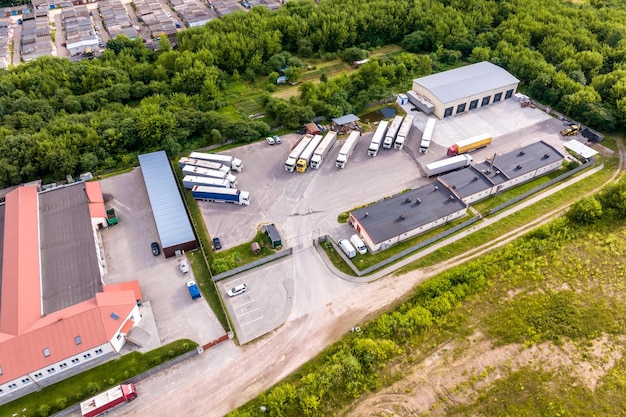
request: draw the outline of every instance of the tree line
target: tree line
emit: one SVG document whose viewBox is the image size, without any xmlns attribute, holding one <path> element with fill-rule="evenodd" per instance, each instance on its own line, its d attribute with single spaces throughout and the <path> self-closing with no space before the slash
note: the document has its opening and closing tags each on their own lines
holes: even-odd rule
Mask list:
<svg viewBox="0 0 626 417">
<path fill-rule="evenodd" d="M 584 123 L 605 131 L 626 126 L 626 7 L 621 2 L 593 0 L 582 5 L 552 0 L 427 0 L 327 0 L 317 4 L 310 0 L 291 1 L 274 12 L 258 6 L 211 21 L 206 26 L 179 32 L 176 51 L 163 42 L 160 51 L 148 51 L 140 40 L 132 41 L 122 36 L 109 41 L 100 59 L 73 62 L 48 56 L 0 73 L 0 188 L 38 178 L 53 180 L 88 170 L 102 170 L 135 164 L 137 153 L 164 148 L 171 156 L 186 148 L 221 142 L 226 139 L 245 142 L 266 136 L 271 125 L 293 127 L 318 115 L 333 117 L 363 109 L 367 103 L 410 88 L 412 78 L 465 63 L 487 60 L 504 67 L 520 79 L 522 91 Z M 368 52 L 391 43 L 400 44 L 407 52 L 370 61 L 353 74 L 329 78 L 322 74 L 321 83 L 304 82 L 295 101 L 277 100 L 267 93 L 260 98 L 268 116 L 263 122 L 231 117 L 221 110 L 231 100 L 228 89 L 233 81 L 244 83 L 251 92 L 267 86 L 268 75 L 275 76 L 283 64 L 291 67 L 291 77 L 301 77 L 303 60 L 342 57 L 347 60 L 367 56 Z"/>
</svg>

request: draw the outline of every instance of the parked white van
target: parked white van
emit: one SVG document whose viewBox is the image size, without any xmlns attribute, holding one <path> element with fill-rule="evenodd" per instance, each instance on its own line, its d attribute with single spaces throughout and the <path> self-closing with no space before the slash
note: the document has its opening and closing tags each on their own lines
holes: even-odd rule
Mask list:
<svg viewBox="0 0 626 417">
<path fill-rule="evenodd" d="M 350 242 L 346 239 L 341 239 L 338 243 L 341 248 L 346 255 L 350 258 L 354 258 L 356 255 L 356 251 L 355 249 Z"/>
<path fill-rule="evenodd" d="M 351 236 L 350 241 L 351 243 L 359 253 L 360 254 L 365 254 L 367 253 L 367 249 L 364 243 L 360 237 L 356 234 L 355 234 Z"/>
</svg>

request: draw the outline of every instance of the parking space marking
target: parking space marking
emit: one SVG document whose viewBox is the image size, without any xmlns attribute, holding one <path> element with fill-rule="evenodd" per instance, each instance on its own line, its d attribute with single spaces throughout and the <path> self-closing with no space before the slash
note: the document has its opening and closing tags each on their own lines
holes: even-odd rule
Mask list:
<svg viewBox="0 0 626 417">
<path fill-rule="evenodd" d="M 264 316 L 259 316 L 259 317 L 249 322 L 245 323 L 241 323 L 242 326 L 246 326 L 251 324 L 264 318 L 262 317 Z"/>
<path fill-rule="evenodd" d="M 255 300 L 254 299 L 250 299 L 252 300 L 236 305 L 233 304 L 233 307 L 236 308 L 241 307 L 247 304 L 255 302 Z"/>
<path fill-rule="evenodd" d="M 244 313 L 238 314 L 238 316 L 236 317 L 240 318 L 246 315 L 254 312 L 260 310 L 257 308 L 250 310 Z"/>
</svg>

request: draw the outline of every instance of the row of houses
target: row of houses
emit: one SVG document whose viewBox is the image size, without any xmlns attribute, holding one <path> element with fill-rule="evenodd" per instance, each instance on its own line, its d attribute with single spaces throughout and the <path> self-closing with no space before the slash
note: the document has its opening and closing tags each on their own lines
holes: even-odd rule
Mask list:
<svg viewBox="0 0 626 417">
<path fill-rule="evenodd" d="M 103 0 L 98 3 L 98 10 L 104 26 L 112 39 L 122 34 L 131 39 L 137 38 L 140 35 L 133 25 L 125 7 L 119 0 Z"/>
</svg>

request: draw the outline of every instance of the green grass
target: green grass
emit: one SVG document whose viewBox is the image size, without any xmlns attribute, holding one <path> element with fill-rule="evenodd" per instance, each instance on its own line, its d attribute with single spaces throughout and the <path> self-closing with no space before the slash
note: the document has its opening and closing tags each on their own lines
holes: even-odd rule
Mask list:
<svg viewBox="0 0 626 417">
<path fill-rule="evenodd" d="M 191 220 L 195 230 L 202 249 L 194 251 L 188 252 L 187 255 L 197 283 L 209 305 L 220 323 L 225 330 L 229 330 L 230 326 L 222 305 L 220 296 L 214 283 L 207 264 L 213 260 L 214 253 L 212 249 L 212 241 L 197 202 L 192 196 L 189 190 L 181 189 L 187 207 L 189 211 Z M 177 163 L 173 163 L 173 168 L 179 182 L 182 181 L 182 172 Z"/>
<path fill-rule="evenodd" d="M 335 250 L 330 242 L 328 241 L 321 244 L 321 245 L 329 259 L 338 270 L 342 272 L 351 276 L 356 276 L 352 269 L 345 263 L 341 257 Z M 357 257 L 361 257 L 365 255 L 357 255 Z M 353 258 L 356 260 L 357 258 Z"/>
<path fill-rule="evenodd" d="M 249 263 L 275 253 L 277 250 L 272 248 L 268 236 L 261 231 L 258 231 L 255 237 L 252 241 L 241 244 L 232 248 L 214 253 L 213 261 L 211 265 L 211 272 L 216 275 Z M 261 247 L 261 251 L 257 254 L 254 254 L 251 249 L 252 242 L 258 242 Z"/>
<path fill-rule="evenodd" d="M 50 412 L 56 412 L 70 406 L 131 378 L 164 362 L 196 348 L 198 344 L 190 340 L 179 340 L 153 350 L 144 354 L 137 352 L 132 352 L 117 359 L 103 364 L 72 377 L 16 400 L 0 407 L 0 415 L 5 416 L 15 415 L 29 417 L 38 415 L 39 408 L 48 404 L 51 408 Z M 66 406 L 59 407 L 62 403 Z"/>
</svg>

